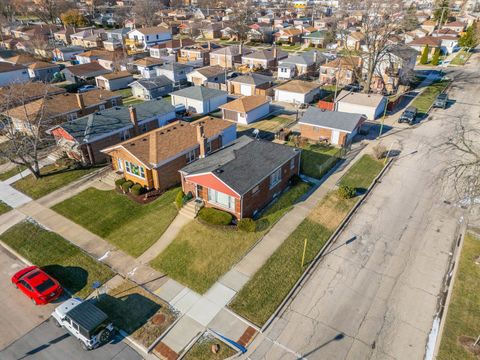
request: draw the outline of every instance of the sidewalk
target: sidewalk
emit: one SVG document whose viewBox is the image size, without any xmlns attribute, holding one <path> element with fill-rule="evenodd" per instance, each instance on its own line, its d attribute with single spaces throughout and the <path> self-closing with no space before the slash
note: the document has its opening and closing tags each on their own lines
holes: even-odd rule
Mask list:
<svg viewBox="0 0 480 360">
<path fill-rule="evenodd" d="M 11 186 L 4 182 L 0 181 L 0 201 L 1 201 L 13 208 L 16 208 L 21 206 L 32 201 L 32 199 L 26 195 L 15 189 Z"/>
<path fill-rule="evenodd" d="M 23 178 L 31 174 L 31 171 L 28 169 L 26 169 L 21 172 L 3 181 L 9 185 L 10 185 Z M 39 161 L 39 167 L 40 169 L 45 166 L 53 163 L 53 161 L 47 158 L 45 158 Z"/>
</svg>

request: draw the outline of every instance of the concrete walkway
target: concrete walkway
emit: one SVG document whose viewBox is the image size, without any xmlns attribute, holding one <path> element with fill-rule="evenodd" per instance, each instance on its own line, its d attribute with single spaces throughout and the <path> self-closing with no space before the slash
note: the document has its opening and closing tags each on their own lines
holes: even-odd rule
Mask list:
<svg viewBox="0 0 480 360">
<path fill-rule="evenodd" d="M 32 201 L 32 199 L 26 195 L 15 189 L 11 186 L 4 182 L 0 182 L 0 201 L 1 201 L 13 208 L 16 208 L 21 206 Z"/>
<path fill-rule="evenodd" d="M 10 185 L 14 183 L 19 180 L 24 178 L 31 174 L 31 171 L 28 169 L 26 169 L 21 172 L 3 181 L 6 183 Z M 54 161 L 50 159 L 46 158 L 39 160 L 39 167 L 40 169 L 45 166 L 53 163 Z"/>
</svg>

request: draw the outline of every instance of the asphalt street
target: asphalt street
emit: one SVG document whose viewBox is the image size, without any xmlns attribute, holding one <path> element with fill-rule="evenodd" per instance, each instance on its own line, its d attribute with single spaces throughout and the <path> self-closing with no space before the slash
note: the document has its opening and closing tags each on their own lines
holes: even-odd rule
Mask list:
<svg viewBox="0 0 480 360">
<path fill-rule="evenodd" d="M 319 262 L 314 273 L 286 309 L 263 334 L 259 335 L 249 349 L 247 357 L 253 360 L 262 359 L 407 359 L 412 360 L 424 358 L 427 341 L 437 309 L 438 302 L 452 247 L 457 237 L 464 210 L 449 201 L 453 198 L 452 190 L 444 186 L 444 169 L 456 154 L 444 150 L 443 145 L 453 130 L 455 121 L 462 118 L 464 122 L 477 123 L 479 117 L 480 97 L 471 95 L 480 93 L 479 58 L 477 54 L 468 67 L 451 70 L 449 76 L 456 80 L 448 95 L 453 99 L 451 107 L 445 110 L 434 110 L 431 116 L 419 125 L 412 128 L 392 129 L 382 142 L 400 152 L 397 159 L 332 247 L 332 251 Z M 345 243 L 354 236 L 356 241 Z"/>
</svg>

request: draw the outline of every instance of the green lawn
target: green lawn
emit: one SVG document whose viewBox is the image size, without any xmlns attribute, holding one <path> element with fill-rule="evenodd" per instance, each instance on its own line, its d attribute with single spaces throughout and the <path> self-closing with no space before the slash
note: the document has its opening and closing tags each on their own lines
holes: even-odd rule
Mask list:
<svg viewBox="0 0 480 360">
<path fill-rule="evenodd" d="M 281 50 L 288 51 L 297 51 L 301 49 L 301 45 L 282 45 L 281 48 Z"/>
<path fill-rule="evenodd" d="M 282 128 L 289 123 L 293 122 L 293 120 L 283 116 L 270 116 L 264 119 L 254 122 L 247 126 L 242 125 L 238 126 L 239 131 L 244 130 L 254 129 L 258 129 L 261 131 L 270 132 L 274 133 L 278 131 Z"/>
<path fill-rule="evenodd" d="M 179 188 L 169 190 L 157 199 L 147 204 L 138 204 L 126 196 L 118 193 L 114 190 L 108 191 L 103 191 L 93 188 L 89 188 L 75 196 L 54 206 L 54 210 L 103 238 L 136 258 L 157 241 L 175 217 L 177 213 L 174 200 Z"/>
<path fill-rule="evenodd" d="M 131 88 L 127 88 L 125 89 L 121 89 L 113 92 L 116 94 L 122 96 L 122 99 L 127 98 L 132 96 L 132 90 Z"/>
<path fill-rule="evenodd" d="M 210 335 L 203 335 L 189 350 L 182 359 L 185 360 L 223 360 L 235 355 L 235 351 L 224 343 L 218 340 Z M 215 354 L 211 352 L 212 345 L 216 345 L 215 344 L 220 346 L 219 352 Z"/>
<path fill-rule="evenodd" d="M 246 284 L 229 305 L 235 312 L 260 326 L 264 324 L 274 312 L 302 274 L 309 262 L 313 260 L 316 255 L 343 220 L 350 210 L 360 198 L 360 196 L 350 199 L 343 199 L 339 197 L 336 191 L 331 191 L 319 202 L 311 213 L 283 243 L 252 278 Z M 346 176 L 349 181 L 357 180 L 356 187 L 364 187 L 367 179 L 375 179 L 382 167 L 381 163 L 366 155 L 359 160 L 360 165 L 355 165 L 347 172 Z M 301 267 L 301 262 L 305 238 L 307 242 L 304 268 Z"/>
<path fill-rule="evenodd" d="M 15 182 L 12 186 L 16 189 L 24 193 L 34 199 L 40 198 L 72 182 L 77 180 L 86 175 L 98 169 L 97 167 L 87 168 L 72 169 L 65 167 L 58 167 L 54 165 L 47 165 L 40 170 L 42 175 L 38 180 L 33 175 L 29 175 L 22 179 Z"/>
<path fill-rule="evenodd" d="M 338 161 L 341 155 L 342 150 L 333 146 L 312 144 L 307 144 L 302 146 L 301 163 L 301 173 L 311 177 L 319 179 L 327 173 Z"/>
<path fill-rule="evenodd" d="M 478 359 L 480 354 L 480 346 L 477 344 L 476 357 L 472 351 L 471 345 L 480 334 L 480 266 L 478 262 L 480 254 L 480 239 L 471 233 L 467 233 L 465 237 L 453 289 L 439 350 L 437 360 L 464 359 Z"/>
<path fill-rule="evenodd" d="M 18 174 L 27 168 L 24 166 L 15 166 L 9 170 L 0 174 L 0 181 L 4 181 Z"/>
<path fill-rule="evenodd" d="M 113 276 L 113 272 L 106 266 L 93 258 L 57 234 L 46 230 L 32 222 L 24 221 L 12 227 L 0 236 L 0 240 L 9 246 L 34 264 L 42 268 L 56 279 L 75 296 L 85 298 L 92 290 L 92 284 L 96 281 L 105 282 Z"/>
<path fill-rule="evenodd" d="M 4 203 L 5 202 L 0 201 L 0 215 L 1 215 L 11 210 L 11 207 Z"/>
<path fill-rule="evenodd" d="M 446 80 L 442 80 L 432 84 L 425 88 L 423 92 L 416 97 L 411 104 L 411 105 L 416 107 L 418 110 L 418 116 L 421 117 L 426 115 L 438 95 L 445 90 L 449 83 L 450 82 Z"/>
<path fill-rule="evenodd" d="M 375 159 L 369 155 L 364 155 L 354 164 L 352 166 L 346 174 L 341 178 L 340 185 L 344 185 L 352 187 L 359 189 L 367 189 L 383 167 L 383 162 Z"/>
<path fill-rule="evenodd" d="M 132 90 L 131 88 L 127 88 L 125 89 L 121 89 L 114 92 L 116 94 L 118 94 L 122 96 L 122 101 L 124 106 L 128 106 L 135 105 L 141 103 L 145 102 L 144 101 L 140 99 L 133 96 L 132 95 Z"/>
<path fill-rule="evenodd" d="M 260 239 L 293 205 L 297 200 L 309 190 L 310 185 L 302 182 L 293 187 L 287 192 L 283 193 L 275 203 L 263 213 L 257 221 L 257 231 L 252 233 L 241 232 L 235 228 L 217 227 L 203 224 L 195 220 L 186 225 L 171 244 L 156 258 L 149 264 L 153 267 L 200 293 L 204 293 L 248 251 L 254 243 Z"/>
<path fill-rule="evenodd" d="M 470 57 L 472 53 L 470 52 L 468 52 L 463 49 L 458 52 L 458 53 L 452 60 L 450 64 L 453 65 L 463 65 L 467 62 Z"/>
</svg>

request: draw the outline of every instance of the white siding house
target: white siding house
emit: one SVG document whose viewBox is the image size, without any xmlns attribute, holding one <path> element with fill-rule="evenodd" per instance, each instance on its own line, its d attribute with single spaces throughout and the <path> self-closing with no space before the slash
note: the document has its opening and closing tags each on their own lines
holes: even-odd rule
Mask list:
<svg viewBox="0 0 480 360">
<path fill-rule="evenodd" d="M 29 81 L 30 79 L 29 73 L 27 67 L 20 65 L 12 64 L 5 62 L 0 62 L 0 87 L 6 86 L 15 83 L 23 83 Z"/>
</svg>

